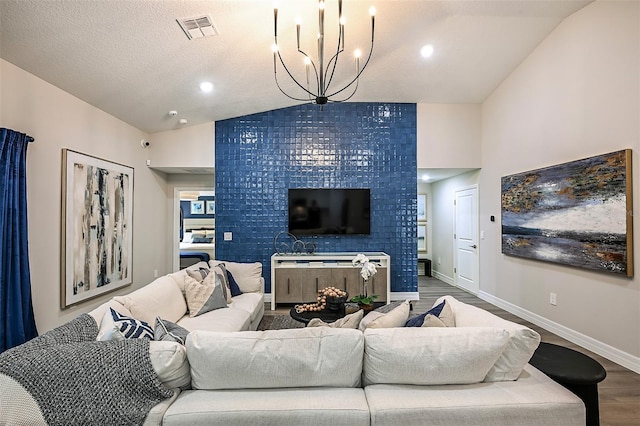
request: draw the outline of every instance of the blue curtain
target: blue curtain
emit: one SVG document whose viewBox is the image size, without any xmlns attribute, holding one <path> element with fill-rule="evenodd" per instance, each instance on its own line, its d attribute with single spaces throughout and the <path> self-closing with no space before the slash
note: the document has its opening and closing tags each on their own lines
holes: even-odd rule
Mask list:
<svg viewBox="0 0 640 426">
<path fill-rule="evenodd" d="M 37 335 L 32 303 L 28 249 L 28 243 L 26 185 L 26 154 L 28 143 L 34 139 L 24 134 L 4 128 L 0 128 L 0 352 L 23 343 Z"/>
</svg>

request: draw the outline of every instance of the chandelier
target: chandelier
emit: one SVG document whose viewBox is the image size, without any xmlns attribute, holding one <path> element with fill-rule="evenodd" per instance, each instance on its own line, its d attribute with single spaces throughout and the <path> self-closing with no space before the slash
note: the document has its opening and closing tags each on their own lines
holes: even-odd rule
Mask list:
<svg viewBox="0 0 640 426">
<path fill-rule="evenodd" d="M 329 102 L 343 102 L 349 100 L 357 90 L 360 76 L 368 64 L 372 55 L 374 39 L 375 9 L 373 6 L 368 10 L 371 17 L 371 44 L 367 58 L 362 67 L 360 66 L 361 49 L 355 50 L 355 75 L 351 81 L 342 88 L 336 89 L 331 86 L 340 56 L 344 52 L 345 20 L 342 11 L 342 0 L 338 0 L 338 20 L 337 24 L 338 34 L 337 44 L 334 55 L 326 61 L 325 54 L 325 0 L 318 0 L 318 18 L 319 26 L 317 38 L 317 63 L 313 61 L 307 53 L 300 48 L 300 40 L 301 26 L 299 22 L 296 23 L 297 44 L 297 51 L 303 56 L 306 76 L 306 84 L 299 82 L 288 69 L 280 53 L 278 46 L 278 8 L 274 7 L 274 43 L 273 47 L 274 69 L 274 76 L 277 87 L 283 94 L 291 99 L 299 101 L 311 101 L 321 106 Z M 293 96 L 283 90 L 278 81 L 277 70 L 278 59 L 282 67 L 293 81 L 301 90 L 297 96 Z M 335 99 L 339 94 L 342 99 Z"/>
</svg>

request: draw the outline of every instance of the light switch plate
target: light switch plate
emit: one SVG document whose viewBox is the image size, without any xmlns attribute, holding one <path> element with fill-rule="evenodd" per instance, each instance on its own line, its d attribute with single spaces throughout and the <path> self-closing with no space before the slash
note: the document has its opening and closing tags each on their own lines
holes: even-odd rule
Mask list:
<svg viewBox="0 0 640 426">
<path fill-rule="evenodd" d="M 224 241 L 232 241 L 232 232 L 225 232 L 224 235 Z"/>
</svg>

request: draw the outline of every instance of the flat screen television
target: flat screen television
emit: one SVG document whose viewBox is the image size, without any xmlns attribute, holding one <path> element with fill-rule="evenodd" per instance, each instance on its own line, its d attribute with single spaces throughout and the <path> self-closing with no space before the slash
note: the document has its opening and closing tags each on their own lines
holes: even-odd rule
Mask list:
<svg viewBox="0 0 640 426">
<path fill-rule="evenodd" d="M 305 235 L 343 235 L 347 234 L 356 235 L 370 234 L 370 189 L 327 189 L 293 188 L 288 190 L 288 231 L 296 236 Z"/>
</svg>

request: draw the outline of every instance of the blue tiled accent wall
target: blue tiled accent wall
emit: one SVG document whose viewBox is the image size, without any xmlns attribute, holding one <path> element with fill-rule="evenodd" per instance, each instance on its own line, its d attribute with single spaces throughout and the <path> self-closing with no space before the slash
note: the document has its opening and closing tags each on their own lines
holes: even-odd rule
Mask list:
<svg viewBox="0 0 640 426">
<path fill-rule="evenodd" d="M 371 234 L 362 236 L 322 236 L 302 237 L 303 241 L 313 241 L 317 246 L 317 252 L 340 252 L 384 251 L 391 256 L 391 292 L 417 292 L 417 263 L 416 222 L 417 210 L 416 105 L 389 103 L 342 103 L 325 105 L 322 111 L 318 105 L 303 105 L 215 122 L 216 259 L 242 262 L 262 261 L 267 293 L 270 292 L 270 258 L 274 251 L 274 237 L 281 231 L 286 231 L 288 222 L 287 200 L 289 188 L 371 188 Z M 233 232 L 233 241 L 224 241 L 224 232 Z"/>
</svg>

